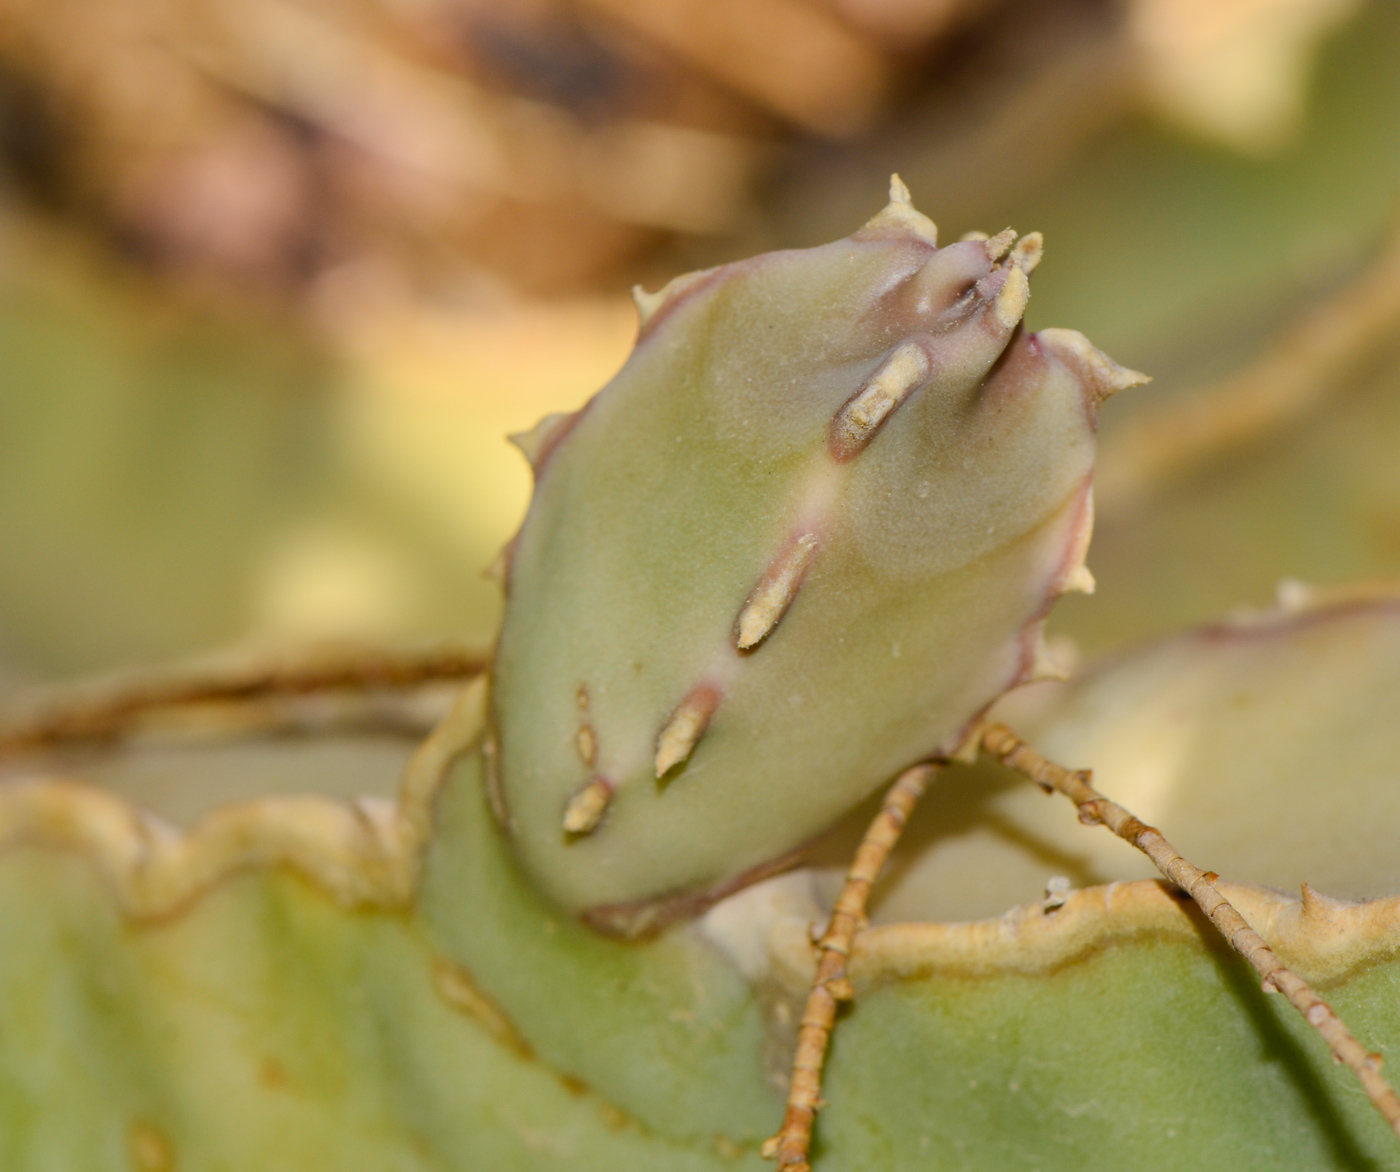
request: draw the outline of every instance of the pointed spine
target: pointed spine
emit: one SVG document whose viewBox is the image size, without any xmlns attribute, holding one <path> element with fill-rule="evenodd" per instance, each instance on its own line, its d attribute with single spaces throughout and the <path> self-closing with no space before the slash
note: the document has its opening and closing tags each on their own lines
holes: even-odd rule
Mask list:
<svg viewBox="0 0 1400 1172">
<path fill-rule="evenodd" d="M 1043 235 L 1039 232 L 1031 232 L 1022 237 L 1015 245 L 1011 253 L 1012 263 L 1024 273 L 1030 275 L 1040 263 L 1044 250 Z"/>
<path fill-rule="evenodd" d="M 577 412 L 547 414 L 527 431 L 510 434 L 506 439 L 521 451 L 538 479 L 541 468 L 550 454 L 571 428 L 577 417 Z"/>
<path fill-rule="evenodd" d="M 655 775 L 659 779 L 676 766 L 688 759 L 706 730 L 721 699 L 719 689 L 709 684 L 701 684 L 692 689 L 673 711 L 658 736 L 655 760 Z"/>
<path fill-rule="evenodd" d="M 1037 331 L 1036 336 L 1044 345 L 1069 365 L 1076 368 L 1088 383 L 1096 402 L 1100 403 L 1119 391 L 1152 381 L 1149 376 L 1118 364 L 1096 347 L 1079 331 L 1060 328 L 1048 328 Z"/>
<path fill-rule="evenodd" d="M 563 830 L 570 835 L 580 836 L 592 833 L 601 822 L 613 797 L 614 787 L 606 778 L 598 777 L 592 779 L 573 793 L 566 806 L 563 817 Z"/>
<path fill-rule="evenodd" d="M 768 566 L 753 589 L 736 619 L 734 637 L 736 650 L 748 651 L 760 644 L 780 622 L 796 597 L 806 573 L 819 546 L 819 537 L 814 533 L 804 532 L 791 541 Z"/>
<path fill-rule="evenodd" d="M 911 237 L 931 246 L 937 247 L 937 228 L 934 222 L 914 208 L 909 190 L 897 173 L 893 174 L 890 181 L 889 200 L 886 206 L 852 236 L 856 239 L 872 239 L 904 237 Z"/>
<path fill-rule="evenodd" d="M 1023 270 L 1013 265 L 1006 272 L 1006 279 L 994 302 L 993 311 L 998 323 L 1007 330 L 1013 329 L 1021 319 L 1028 303 L 1030 292 L 1028 278 Z"/>
<path fill-rule="evenodd" d="M 1081 562 L 1071 570 L 1062 587 L 1062 593 L 1076 592 L 1091 596 L 1096 590 L 1096 580 L 1088 567 Z"/>
<path fill-rule="evenodd" d="M 828 443 L 832 457 L 841 463 L 864 450 L 892 411 L 917 387 L 928 379 L 932 366 L 926 350 L 919 343 L 907 342 L 898 347 L 876 372 L 837 413 L 830 428 Z"/>
<path fill-rule="evenodd" d="M 1032 661 L 1025 676 L 1026 682 L 1063 681 L 1069 679 L 1069 674 L 1065 667 L 1055 656 L 1049 647 L 1042 631 L 1036 634 L 1032 652 Z"/>
<path fill-rule="evenodd" d="M 1316 892 L 1308 883 L 1304 882 L 1301 886 L 1301 911 L 1303 920 L 1313 927 L 1335 927 L 1340 919 L 1340 915 L 1348 905 L 1343 902 Z"/>
<path fill-rule="evenodd" d="M 645 330 L 666 299 L 666 293 L 665 289 L 652 293 L 645 290 L 642 285 L 638 284 L 632 287 L 631 294 L 638 313 L 639 323 L 639 332 Z"/>
<path fill-rule="evenodd" d="M 988 260 L 994 264 L 1008 253 L 1016 239 L 1016 233 L 1014 229 L 1008 228 L 990 237 L 986 238 L 985 245 Z"/>
</svg>

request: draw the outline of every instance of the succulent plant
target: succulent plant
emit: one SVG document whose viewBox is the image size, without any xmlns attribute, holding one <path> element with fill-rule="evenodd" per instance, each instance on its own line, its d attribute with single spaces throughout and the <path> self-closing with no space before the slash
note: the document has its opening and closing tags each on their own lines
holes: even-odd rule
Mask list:
<svg viewBox="0 0 1400 1172">
<path fill-rule="evenodd" d="M 1142 377 L 1118 367 L 1071 330 L 1020 330 L 1041 238 L 1010 232 L 936 248 L 936 231 L 896 178 L 888 207 L 849 238 L 821 248 L 777 253 L 678 279 L 657 295 L 641 295 L 642 326 L 636 350 L 615 380 L 575 417 L 550 419 L 523 441 L 539 479 L 528 517 L 508 552 L 508 605 L 493 675 L 494 772 L 499 814 L 531 877 L 562 906 L 624 933 L 649 928 L 771 869 L 910 761 L 957 750 L 974 718 L 1003 691 L 1045 670 L 1039 625 L 1056 595 L 1093 584 L 1082 564 L 1089 537 L 1093 434 L 1099 400 Z"/>
<path fill-rule="evenodd" d="M 96 786 L 44 780 L 0 786 L 0 1163 L 5 1169 L 754 1168 L 778 1117 L 815 958 L 811 929 L 832 913 L 831 876 L 812 866 L 764 879 L 906 764 L 975 748 L 981 717 L 1014 685 L 1046 677 L 1039 627 L 1058 594 L 1085 586 L 1095 410 L 1106 394 L 1138 380 L 1071 331 L 1021 329 L 1039 237 L 967 239 L 942 249 L 897 182 L 888 208 L 846 241 L 696 273 L 648 299 L 636 354 L 579 416 L 549 420 L 523 442 L 539 479 L 535 504 L 503 564 L 511 601 L 490 683 L 475 681 L 413 757 L 396 802 L 265 796 L 215 810 L 183 832 Z M 856 1007 L 835 1037 L 815 1153 L 820 1170 L 890 1168 L 1397 1167 L 1393 1138 L 1306 1026 L 1274 1005 L 1188 906 L 1054 813 L 1030 815 L 998 766 L 950 764 L 911 829 L 849 959 Z M 1256 872 L 1247 833 L 1221 834 L 1212 820 L 1248 826 L 1269 787 L 1280 788 L 1271 837 L 1354 839 L 1313 778 L 1324 767 L 1384 801 L 1394 779 L 1397 601 L 1385 595 L 1291 606 L 1137 652 L 1025 701 L 1017 722 L 1068 764 L 1101 764 L 1100 785 L 1179 827 L 1182 841 Z M 1400 935 L 1394 898 L 1362 904 L 1220 884 L 1291 966 L 1324 986 L 1374 1046 L 1400 1037 L 1391 989 Z M 993 808 L 998 851 L 975 873 L 936 827 L 970 803 Z M 957 883 L 1021 904 L 995 921 L 934 923 Z M 1375 894 L 1357 871 L 1326 873 L 1341 895 Z M 1047 865 L 1075 872 L 1040 895 Z"/>
</svg>

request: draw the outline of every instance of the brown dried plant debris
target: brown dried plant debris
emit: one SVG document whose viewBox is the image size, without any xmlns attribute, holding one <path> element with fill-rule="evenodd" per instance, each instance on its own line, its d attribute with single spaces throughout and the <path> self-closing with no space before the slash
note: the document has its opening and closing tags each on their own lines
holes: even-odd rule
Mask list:
<svg viewBox="0 0 1400 1172">
<path fill-rule="evenodd" d="M 818 134 L 846 136 L 868 127 L 882 103 L 891 75 L 890 61 L 822 5 L 795 0 L 621 0 L 582 0 L 583 6 L 598 11 L 690 63 L 777 116 Z"/>
<path fill-rule="evenodd" d="M 1210 461 L 1263 439 L 1307 415 L 1331 394 L 1342 389 L 1372 355 L 1395 339 L 1400 320 L 1400 219 L 1400 214 L 1371 262 L 1342 290 L 1306 311 L 1278 331 L 1272 344 L 1242 371 L 1154 407 L 1147 406 L 1105 444 L 1095 476 L 1101 516 L 1117 517 L 1160 487 Z"/>
<path fill-rule="evenodd" d="M 256 656 L 224 664 L 204 663 L 55 690 L 21 713 L 0 717 L 0 756 L 53 748 L 70 742 L 112 740 L 138 731 L 151 719 L 180 710 L 219 705 L 256 704 L 282 699 L 341 693 L 405 692 L 438 682 L 464 681 L 485 671 L 488 653 L 477 647 L 439 645 L 405 650 L 366 648 L 324 649 L 274 657 Z"/>
<path fill-rule="evenodd" d="M 810 1172 L 808 1157 L 815 1115 L 823 1104 L 820 1094 L 822 1068 L 840 1002 L 852 1000 L 854 993 L 845 971 L 855 937 L 866 925 L 866 908 L 873 886 L 915 807 L 940 765 L 926 762 L 904 772 L 889 789 L 880 810 L 863 837 L 818 947 L 818 966 L 801 1019 L 784 1118 L 780 1130 L 763 1145 L 763 1157 L 776 1160 L 783 1172 Z"/>
<path fill-rule="evenodd" d="M 294 286 L 349 254 L 403 267 L 428 281 L 445 265 L 468 273 L 491 270 L 515 288 L 554 291 L 588 283 L 672 233 L 730 233 L 753 218 L 752 183 L 774 142 L 796 130 L 838 135 L 863 130 L 882 109 L 900 60 L 815 0 L 648 0 L 570 0 L 511 6 L 484 2 L 338 5 L 280 0 L 212 0 L 192 5 L 159 0 L 116 0 L 92 9 L 27 0 L 0 0 L 0 74 L 21 78 L 52 124 L 51 203 L 100 222 L 137 255 L 166 272 L 228 284 Z"/>
</svg>

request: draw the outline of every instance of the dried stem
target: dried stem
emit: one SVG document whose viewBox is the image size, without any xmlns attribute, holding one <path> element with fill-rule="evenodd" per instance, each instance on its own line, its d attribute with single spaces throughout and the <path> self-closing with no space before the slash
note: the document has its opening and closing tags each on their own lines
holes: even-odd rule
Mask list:
<svg viewBox="0 0 1400 1172">
<path fill-rule="evenodd" d="M 1182 857 L 1157 829 L 1146 824 L 1093 788 L 1088 770 L 1072 771 L 1039 755 L 1002 724 L 991 724 L 982 731 L 981 745 L 988 754 L 1031 779 L 1048 792 L 1058 790 L 1077 805 L 1082 823 L 1103 825 L 1148 856 L 1168 880 L 1194 900 L 1228 942 L 1256 969 L 1266 991 L 1279 991 L 1323 1037 L 1335 1058 L 1353 1071 L 1371 1102 L 1400 1137 L 1400 1099 L 1381 1073 L 1381 1057 L 1362 1046 L 1335 1012 L 1309 985 L 1283 965 L 1274 952 L 1218 890 L 1216 873 L 1203 871 Z"/>
<path fill-rule="evenodd" d="M 1156 409 L 1148 408 L 1117 432 L 1106 446 L 1096 478 L 1101 516 L 1121 516 L 1149 492 L 1189 470 L 1282 428 L 1307 414 L 1331 392 L 1347 385 L 1361 363 L 1394 339 L 1400 318 L 1400 220 L 1400 215 L 1369 266 L 1343 289 L 1290 321 L 1261 355 L 1239 372 L 1185 395 L 1166 400 Z"/>
<path fill-rule="evenodd" d="M 53 695 L 35 712 L 0 725 L 0 755 L 31 751 L 71 741 L 118 737 L 151 712 L 207 703 L 248 702 L 280 697 L 378 689 L 405 689 L 434 681 L 464 679 L 482 672 L 487 656 L 473 649 L 439 647 L 414 651 L 356 650 L 221 668 L 201 665 L 154 676 L 117 681 L 98 690 L 89 685 Z"/>
<path fill-rule="evenodd" d="M 845 970 L 853 939 L 866 923 L 866 908 L 872 887 L 903 830 L 914 807 L 940 766 L 926 763 L 907 769 L 891 786 L 878 813 L 864 835 L 818 948 L 818 968 L 801 1021 L 785 1115 L 779 1132 L 763 1144 L 763 1157 L 776 1160 L 783 1172 L 810 1172 L 808 1156 L 816 1111 L 824 1104 L 820 1097 L 821 1073 L 839 1004 L 854 997 Z"/>
</svg>

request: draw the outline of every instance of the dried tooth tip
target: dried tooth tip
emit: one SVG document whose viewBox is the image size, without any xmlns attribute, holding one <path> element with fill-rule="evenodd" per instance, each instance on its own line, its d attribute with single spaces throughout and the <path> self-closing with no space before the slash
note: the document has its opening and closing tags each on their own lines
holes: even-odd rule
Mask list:
<svg viewBox="0 0 1400 1172">
<path fill-rule="evenodd" d="M 1105 399 L 1121 390 L 1145 384 L 1151 381 L 1151 376 L 1142 373 L 1119 365 L 1108 359 L 1108 363 L 1113 367 L 1111 376 L 1100 398 Z"/>
<path fill-rule="evenodd" d="M 692 689 L 674 710 L 658 736 L 655 763 L 655 772 L 658 779 L 690 756 L 709 724 L 720 701 L 720 692 L 714 686 L 703 684 Z"/>
<path fill-rule="evenodd" d="M 1054 656 L 1042 636 L 1037 638 L 1032 665 L 1026 678 L 1028 682 L 1061 681 L 1071 678 L 1065 668 Z"/>
<path fill-rule="evenodd" d="M 876 372 L 840 410 L 832 422 L 829 438 L 829 448 L 835 460 L 844 461 L 864 450 L 887 417 L 910 392 L 926 380 L 932 365 L 924 348 L 917 343 L 907 342 L 898 347 Z"/>
<path fill-rule="evenodd" d="M 793 541 L 769 564 L 740 611 L 735 624 L 735 647 L 741 651 L 750 650 L 763 641 L 780 622 L 796 596 L 819 543 L 815 533 L 803 533 Z"/>
<path fill-rule="evenodd" d="M 1279 581 L 1276 587 L 1275 598 L 1277 608 L 1287 614 L 1294 615 L 1304 613 L 1314 605 L 1315 592 L 1311 586 L 1297 579 L 1287 578 Z"/>
<path fill-rule="evenodd" d="M 508 435 L 507 440 L 520 450 L 533 469 L 538 470 L 542 459 L 567 430 L 574 420 L 576 413 L 552 413 L 544 416 L 528 431 Z"/>
<path fill-rule="evenodd" d="M 911 237 L 936 247 L 937 243 L 937 228 L 933 221 L 914 208 L 908 188 L 897 174 L 891 176 L 889 204 L 853 235 L 855 239 Z"/>
<path fill-rule="evenodd" d="M 595 764 L 597 745 L 596 734 L 592 726 L 588 724 L 582 724 L 576 732 L 575 741 L 576 749 L 581 760 L 585 766 L 591 767 Z"/>
<path fill-rule="evenodd" d="M 1015 244 L 1011 254 L 1013 264 L 1028 275 L 1033 272 L 1042 259 L 1044 247 L 1042 234 L 1038 232 L 1030 232 L 1023 237 Z"/>
<path fill-rule="evenodd" d="M 583 835 L 591 833 L 600 823 L 614 794 L 614 789 L 610 782 L 601 777 L 593 779 L 580 788 L 571 796 L 564 811 L 563 828 L 566 833 L 573 835 Z"/>
<path fill-rule="evenodd" d="M 1326 896 L 1315 891 L 1308 883 L 1304 882 L 1301 887 L 1302 917 L 1307 921 L 1326 923 L 1332 923 L 1337 917 L 1338 913 L 1348 905 L 1343 901 Z"/>
<path fill-rule="evenodd" d="M 1072 882 L 1067 876 L 1052 876 L 1047 880 L 1044 897 L 1042 903 L 1042 909 L 1046 912 L 1056 910 L 1066 903 L 1072 890 Z"/>
<path fill-rule="evenodd" d="M 665 300 L 665 289 L 651 294 L 639 284 L 633 286 L 631 291 L 633 300 L 638 312 L 639 320 L 639 329 L 644 329 Z"/>
<path fill-rule="evenodd" d="M 1096 347 L 1079 331 L 1056 328 L 1048 328 L 1036 332 L 1037 339 L 1066 362 L 1079 368 L 1082 377 L 1088 381 L 1097 401 L 1101 402 L 1121 390 L 1151 382 L 1150 376 L 1119 365 Z"/>
<path fill-rule="evenodd" d="M 994 264 L 1003 257 L 1011 248 L 1016 239 L 1015 229 L 1008 228 L 986 239 L 985 244 L 988 260 Z"/>
<path fill-rule="evenodd" d="M 855 989 L 849 979 L 842 977 L 828 979 L 824 984 L 833 999 L 839 1002 L 848 1002 L 855 1000 Z"/>
<path fill-rule="evenodd" d="M 980 753 L 983 727 L 975 721 L 967 730 L 958 744 L 946 757 L 949 761 L 967 765 L 975 765 Z"/>
<path fill-rule="evenodd" d="M 655 317 L 665 305 L 678 299 L 693 288 L 703 283 L 715 273 L 715 268 L 680 274 L 654 293 L 649 293 L 639 285 L 633 287 L 632 294 L 639 316 L 639 335 L 645 332 Z"/>
<path fill-rule="evenodd" d="M 972 230 L 967 232 L 960 238 L 960 242 L 965 242 L 986 241 L 990 239 L 989 234 L 983 231 L 977 230 Z"/>
<path fill-rule="evenodd" d="M 1080 563 L 1069 574 L 1063 583 L 1062 593 L 1077 592 L 1089 595 L 1094 594 L 1096 587 L 1095 578 L 1086 565 Z"/>
<path fill-rule="evenodd" d="M 501 549 L 493 560 L 482 572 L 484 577 L 495 584 L 503 590 L 507 588 L 511 547 L 509 543 Z"/>
<path fill-rule="evenodd" d="M 1002 327 L 1009 330 L 1015 327 L 1024 314 L 1030 293 L 1028 278 L 1023 270 L 1014 266 L 1007 270 L 1006 280 L 996 297 L 993 309 L 996 319 Z"/>
</svg>

